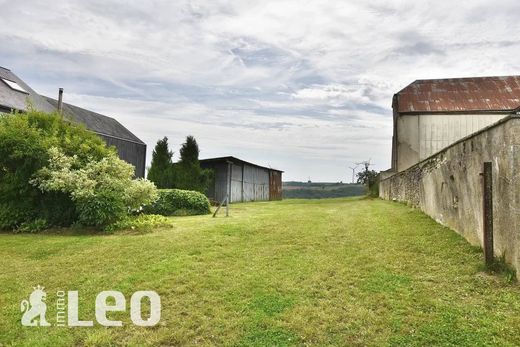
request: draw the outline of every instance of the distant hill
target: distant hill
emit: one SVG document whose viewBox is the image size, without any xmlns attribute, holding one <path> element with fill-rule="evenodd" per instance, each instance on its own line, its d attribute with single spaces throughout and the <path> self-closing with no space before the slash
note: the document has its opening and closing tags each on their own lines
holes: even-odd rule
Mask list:
<svg viewBox="0 0 520 347">
<path fill-rule="evenodd" d="M 288 182 L 283 182 L 283 198 L 286 199 L 296 198 L 307 199 L 335 198 L 340 197 L 361 196 L 366 194 L 364 185 L 358 184 L 331 183 L 321 182 L 310 182 L 312 183 L 302 182 L 290 181 Z"/>
</svg>

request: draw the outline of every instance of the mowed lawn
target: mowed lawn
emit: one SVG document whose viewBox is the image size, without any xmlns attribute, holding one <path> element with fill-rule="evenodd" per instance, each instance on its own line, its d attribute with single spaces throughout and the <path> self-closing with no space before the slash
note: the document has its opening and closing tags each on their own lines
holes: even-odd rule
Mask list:
<svg viewBox="0 0 520 347">
<path fill-rule="evenodd" d="M 508 283 L 504 277 L 483 273 L 481 252 L 452 231 L 439 225 L 420 212 L 400 204 L 378 200 L 353 198 L 322 200 L 293 200 L 232 205 L 230 218 L 205 216 L 173 218 L 174 227 L 143 234 L 85 235 L 62 235 L 52 234 L 28 235 L 0 234 L 0 345 L 83 346 L 133 345 L 138 346 L 184 345 L 265 346 L 317 345 L 321 346 L 390 345 L 449 345 L 453 346 L 520 345 L 520 291 L 518 285 Z M 124 293 L 129 304 L 131 294 L 138 290 L 156 290 L 162 298 L 162 317 L 159 325 L 152 328 L 140 328 L 132 325 L 128 314 L 112 313 L 108 317 L 122 319 L 125 325 L 120 328 L 79 328 L 49 327 L 33 328 L 20 326 L 20 304 L 38 283 L 47 289 L 48 321 L 55 323 L 57 290 L 78 290 L 80 298 L 80 319 L 95 320 L 94 305 L 96 294 L 103 290 L 118 290 Z"/>
</svg>

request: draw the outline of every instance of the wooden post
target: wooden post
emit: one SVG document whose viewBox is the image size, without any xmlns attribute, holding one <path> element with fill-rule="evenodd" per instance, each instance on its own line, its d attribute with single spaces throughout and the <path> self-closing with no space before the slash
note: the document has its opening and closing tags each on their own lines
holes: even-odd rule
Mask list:
<svg viewBox="0 0 520 347">
<path fill-rule="evenodd" d="M 483 169 L 483 237 L 485 262 L 487 266 L 491 266 L 494 260 L 493 247 L 493 200 L 492 177 L 492 162 L 484 162 Z"/>
<path fill-rule="evenodd" d="M 230 216 L 229 215 L 229 206 L 231 199 L 231 167 L 232 163 L 230 162 L 228 162 L 227 175 L 227 193 L 226 212 L 226 217 Z"/>
<path fill-rule="evenodd" d="M 242 174 L 241 191 L 241 201 L 244 202 L 244 178 L 245 164 L 242 164 Z"/>
</svg>

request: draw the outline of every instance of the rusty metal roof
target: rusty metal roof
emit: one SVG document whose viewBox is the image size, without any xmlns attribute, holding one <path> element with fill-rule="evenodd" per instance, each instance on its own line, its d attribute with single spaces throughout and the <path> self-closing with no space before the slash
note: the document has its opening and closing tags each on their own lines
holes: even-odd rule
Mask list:
<svg viewBox="0 0 520 347">
<path fill-rule="evenodd" d="M 471 112 L 510 112 L 520 107 L 520 76 L 503 76 L 501 77 L 485 77 L 417 80 L 403 89 L 394 96 L 393 107 L 400 113 Z"/>
</svg>

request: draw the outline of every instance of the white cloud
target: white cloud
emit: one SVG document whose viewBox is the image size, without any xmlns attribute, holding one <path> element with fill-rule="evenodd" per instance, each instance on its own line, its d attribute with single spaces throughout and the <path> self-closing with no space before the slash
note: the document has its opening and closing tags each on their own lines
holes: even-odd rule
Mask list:
<svg viewBox="0 0 520 347">
<path fill-rule="evenodd" d="M 520 4 L 514 0 L 490 2 L 482 0 L 467 2 L 439 1 L 429 4 L 410 0 L 357 2 L 309 0 L 223 1 L 129 1 L 102 0 L 56 2 L 50 6 L 46 1 L 30 0 L 15 2 L 0 1 L 3 22 L 0 41 L 5 49 L 0 52 L 0 65 L 7 66 L 42 94 L 55 95 L 58 87 L 65 87 L 67 100 L 117 118 L 146 142 L 150 151 L 156 140 L 167 134 L 178 145 L 188 133 L 195 135 L 201 144 L 203 156 L 234 155 L 285 169 L 287 179 L 346 180 L 348 163 L 371 157 L 378 170 L 387 168 L 390 161 L 391 117 L 391 96 L 415 79 L 487 75 L 519 74 L 520 41 L 513 35 L 520 27 L 515 17 L 520 9 Z"/>
</svg>

